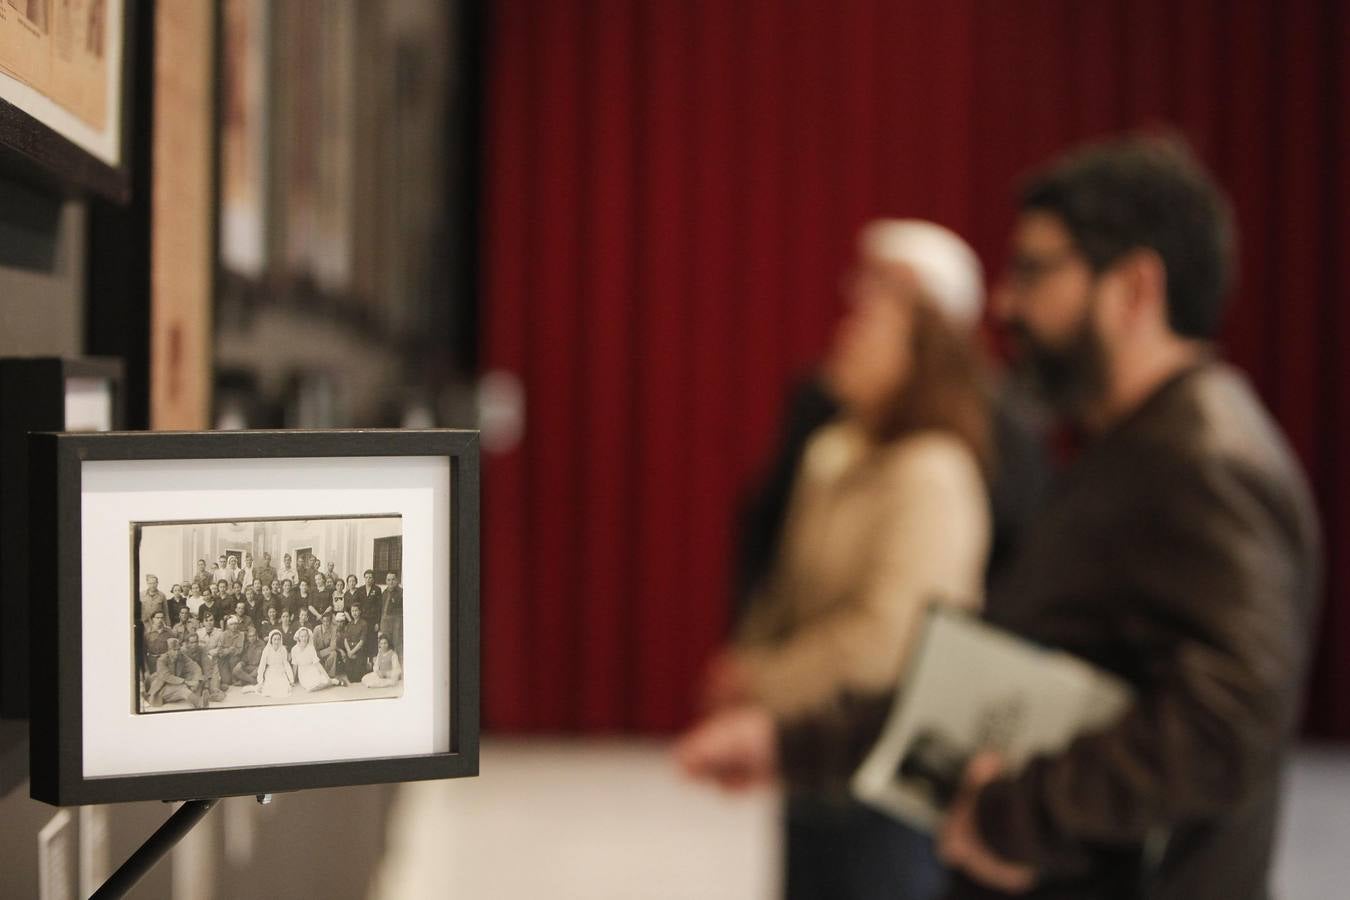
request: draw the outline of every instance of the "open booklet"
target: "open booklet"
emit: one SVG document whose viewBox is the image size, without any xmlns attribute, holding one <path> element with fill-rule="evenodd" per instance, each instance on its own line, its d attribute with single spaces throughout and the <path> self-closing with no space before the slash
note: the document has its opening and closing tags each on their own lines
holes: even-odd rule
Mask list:
<svg viewBox="0 0 1350 900">
<path fill-rule="evenodd" d="M 1049 650 L 999 629 L 961 611 L 935 604 L 930 608 L 923 633 L 880 738 L 853 777 L 852 786 L 856 797 L 923 831 L 933 832 L 960 784 L 967 760 L 979 750 L 996 749 L 1014 772 L 1033 755 L 1063 748 L 1074 736 L 1105 726 L 1120 716 L 1131 701 L 1131 691 L 1121 679 L 1064 652 Z"/>
</svg>

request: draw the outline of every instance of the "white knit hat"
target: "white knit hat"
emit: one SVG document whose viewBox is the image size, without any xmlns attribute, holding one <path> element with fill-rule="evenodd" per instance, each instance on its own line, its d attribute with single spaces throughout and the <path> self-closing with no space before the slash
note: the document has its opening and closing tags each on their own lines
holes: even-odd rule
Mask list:
<svg viewBox="0 0 1350 900">
<path fill-rule="evenodd" d="M 865 256 L 908 266 L 915 274 L 924 292 L 935 302 L 942 312 L 961 325 L 974 328 L 980 322 L 984 298 L 983 271 L 977 255 L 963 239 L 949 229 L 928 221 L 913 219 L 883 219 L 869 222 L 859 234 L 859 248 Z"/>
</svg>

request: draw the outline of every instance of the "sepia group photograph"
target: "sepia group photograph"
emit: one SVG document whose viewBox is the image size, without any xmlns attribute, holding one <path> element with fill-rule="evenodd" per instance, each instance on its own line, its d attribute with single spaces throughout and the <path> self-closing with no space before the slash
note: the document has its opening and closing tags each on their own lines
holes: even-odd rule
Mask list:
<svg viewBox="0 0 1350 900">
<path fill-rule="evenodd" d="M 402 517 L 395 515 L 210 521 L 140 522 L 132 524 L 135 583 L 130 604 L 135 644 L 134 711 L 144 713 L 395 698 L 402 696 L 405 665 L 403 640 Z"/>
</svg>

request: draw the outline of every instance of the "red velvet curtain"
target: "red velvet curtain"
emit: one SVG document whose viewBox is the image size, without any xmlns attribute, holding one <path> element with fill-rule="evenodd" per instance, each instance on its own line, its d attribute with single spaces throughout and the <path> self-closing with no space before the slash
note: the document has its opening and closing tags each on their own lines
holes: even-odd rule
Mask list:
<svg viewBox="0 0 1350 900">
<path fill-rule="evenodd" d="M 996 272 L 1013 215 L 1010 197 L 1017 176 L 1073 142 L 1134 127 L 1168 126 L 1183 132 L 1232 193 L 1241 226 L 1241 281 L 1223 341 L 1282 421 L 1315 483 L 1328 534 L 1328 588 L 1310 716 L 1316 731 L 1350 736 L 1350 562 L 1341 551 L 1350 523 L 1350 385 L 1339 353 L 1350 345 L 1350 120 L 1350 9 L 1337 2 L 1193 0 L 1021 0 L 1015 3 L 912 0 L 672 0 L 504 0 L 496 4 L 489 77 L 483 307 L 485 367 L 517 373 L 528 393 L 524 442 L 486 462 L 484 494 L 484 696 L 487 725 L 506 730 L 669 730 L 687 721 L 696 674 L 725 629 L 733 499 L 770 448 L 784 384 L 820 354 L 838 310 L 838 280 L 858 225 L 878 214 L 931 217 L 967 235 Z"/>
</svg>

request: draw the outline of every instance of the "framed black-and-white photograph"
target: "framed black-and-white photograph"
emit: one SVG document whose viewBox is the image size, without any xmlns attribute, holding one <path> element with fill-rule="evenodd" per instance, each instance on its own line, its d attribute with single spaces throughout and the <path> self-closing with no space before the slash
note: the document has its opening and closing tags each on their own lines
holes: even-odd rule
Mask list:
<svg viewBox="0 0 1350 900">
<path fill-rule="evenodd" d="M 32 796 L 55 805 L 224 796 L 476 774 L 478 732 L 478 445 L 476 432 L 436 430 L 67 434 L 36 434 L 30 439 L 32 566 L 49 588 L 33 612 Z"/>
<path fill-rule="evenodd" d="M 297 519 L 277 518 L 230 521 L 137 522 L 133 524 L 137 591 L 128 597 L 139 646 L 136 656 L 136 712 L 141 713 L 319 702 L 337 702 L 402 697 L 406 650 L 403 638 L 402 515 L 374 514 Z M 273 564 L 273 559 L 288 561 L 307 553 L 293 578 Z M 400 548 L 395 557 L 380 551 L 392 541 Z M 327 564 L 313 554 L 313 546 L 322 546 Z"/>
</svg>

